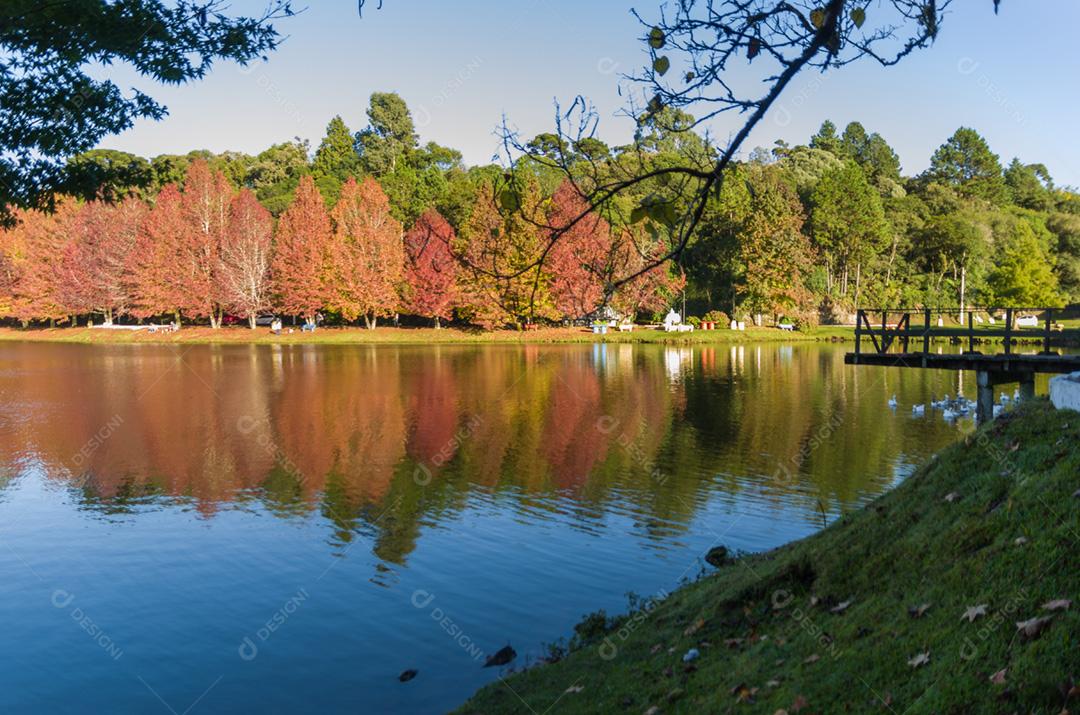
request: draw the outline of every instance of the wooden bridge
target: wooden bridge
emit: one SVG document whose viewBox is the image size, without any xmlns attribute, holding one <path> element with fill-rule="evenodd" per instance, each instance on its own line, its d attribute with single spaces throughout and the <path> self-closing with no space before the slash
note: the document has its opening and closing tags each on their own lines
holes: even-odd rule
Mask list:
<svg viewBox="0 0 1080 715">
<path fill-rule="evenodd" d="M 1029 309 L 1011 308 L 998 311 L 979 309 L 929 310 L 858 310 L 855 337 L 855 350 L 845 356 L 846 364 L 976 371 L 978 388 L 977 417 L 980 422 L 993 419 L 993 386 L 1006 383 L 1019 383 L 1022 400 L 1033 398 L 1035 375 L 1039 373 L 1065 373 L 1080 371 L 1080 354 L 1063 354 L 1057 349 L 1080 346 L 1080 329 L 1067 329 L 1059 321 L 1070 314 L 1058 309 L 1046 308 Z M 946 339 L 965 348 L 961 353 L 932 352 L 931 347 L 936 339 Z M 978 348 L 988 345 L 992 347 L 997 339 L 1001 339 L 1000 352 L 981 352 Z M 965 316 L 967 320 L 950 327 L 945 326 L 946 318 L 951 322 L 955 316 Z M 863 352 L 863 338 L 869 338 L 874 352 Z M 1025 347 L 1033 348 L 1032 352 L 1018 352 Z M 922 317 L 913 324 L 913 315 Z"/>
</svg>

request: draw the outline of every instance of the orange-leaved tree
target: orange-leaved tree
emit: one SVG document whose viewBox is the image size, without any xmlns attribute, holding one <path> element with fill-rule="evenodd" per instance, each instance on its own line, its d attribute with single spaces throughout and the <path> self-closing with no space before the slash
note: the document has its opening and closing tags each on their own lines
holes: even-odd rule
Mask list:
<svg viewBox="0 0 1080 715">
<path fill-rule="evenodd" d="M 212 328 L 221 327 L 224 297 L 221 282 L 216 274 L 218 268 L 221 248 L 227 229 L 233 190 L 223 173 L 212 171 L 205 160 L 197 160 L 189 167 L 185 181 L 181 204 L 186 222 L 186 228 L 177 258 L 176 273 L 182 309 L 192 317 L 209 317 Z"/>
<path fill-rule="evenodd" d="M 277 307 L 287 314 L 300 315 L 309 320 L 314 320 L 315 314 L 329 302 L 328 274 L 329 258 L 332 229 L 330 218 L 326 210 L 323 198 L 310 175 L 301 178 L 293 201 L 281 216 L 276 229 L 271 271 L 272 290 Z"/>
<path fill-rule="evenodd" d="M 111 325 L 117 317 L 128 312 L 132 306 L 132 277 L 129 271 L 131 259 L 136 250 L 140 228 L 148 212 L 147 204 L 135 197 L 130 196 L 117 203 L 94 200 L 83 205 L 73 223 L 74 233 L 59 263 L 59 281 L 60 301 L 74 313 L 100 313 L 106 325 Z"/>
<path fill-rule="evenodd" d="M 332 213 L 335 229 L 330 254 L 333 280 L 330 306 L 341 313 L 346 320 L 354 320 L 363 315 L 368 328 L 374 328 L 379 317 L 394 315 L 398 311 L 404 262 L 401 224 L 392 216 L 388 198 L 378 182 L 370 177 L 359 183 L 351 177 L 342 188 L 340 198 Z"/>
</svg>

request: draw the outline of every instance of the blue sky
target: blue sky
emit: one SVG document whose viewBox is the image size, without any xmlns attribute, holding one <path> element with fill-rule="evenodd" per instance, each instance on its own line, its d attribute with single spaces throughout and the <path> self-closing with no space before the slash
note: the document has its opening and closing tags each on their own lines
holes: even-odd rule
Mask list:
<svg viewBox="0 0 1080 715">
<path fill-rule="evenodd" d="M 367 101 L 371 91 L 400 92 L 413 111 L 422 138 L 460 149 L 469 163 L 486 163 L 499 147 L 494 132 L 504 114 L 526 137 L 552 128 L 553 100 L 569 100 L 580 93 L 596 104 L 602 119 L 600 137 L 613 144 L 625 142 L 634 130 L 631 121 L 617 114 L 626 101 L 617 94 L 620 73 L 633 71 L 645 61 L 640 28 L 629 12 L 632 5 L 649 18 L 661 0 L 385 0 L 381 11 L 369 0 L 363 19 L 357 16 L 355 0 L 310 0 L 307 11 L 278 25 L 289 38 L 268 61 L 243 69 L 231 63 L 219 64 L 206 80 L 178 88 L 161 88 L 122 70 L 113 74 L 121 87 L 140 86 L 167 104 L 171 115 L 162 122 L 144 122 L 101 145 L 149 156 L 200 149 L 254 152 L 298 135 L 317 145 L 331 116 L 339 113 L 353 130 L 364 127 Z M 991 0 L 957 0 L 935 46 L 887 70 L 866 61 L 825 75 L 808 73 L 797 78 L 745 147 L 770 146 L 776 138 L 803 144 L 826 117 L 842 126 L 853 119 L 882 134 L 899 153 L 906 173 L 923 171 L 932 152 L 961 124 L 979 129 L 1005 163 L 1015 155 L 1025 162 L 1045 162 L 1058 184 L 1080 185 L 1080 147 L 1072 137 L 1079 114 L 1080 52 L 1076 51 L 1075 29 L 1080 23 L 1080 4 L 1071 0 L 1003 0 L 1000 16 L 994 17 Z M 725 138 L 741 120 L 732 116 L 713 122 L 710 131 Z M 233 10 L 255 12 L 265 5 L 261 1 L 235 0 Z"/>
</svg>

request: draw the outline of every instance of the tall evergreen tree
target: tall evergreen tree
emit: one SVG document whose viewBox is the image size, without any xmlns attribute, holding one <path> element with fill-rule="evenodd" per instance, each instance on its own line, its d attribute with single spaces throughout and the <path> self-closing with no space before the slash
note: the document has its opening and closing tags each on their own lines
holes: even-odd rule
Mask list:
<svg viewBox="0 0 1080 715">
<path fill-rule="evenodd" d="M 340 116 L 335 116 L 328 124 L 326 134 L 315 153 L 312 164 L 311 171 L 314 180 L 328 207 L 336 204 L 342 186 L 349 178 L 358 176 L 361 168 L 352 133 Z"/>
</svg>

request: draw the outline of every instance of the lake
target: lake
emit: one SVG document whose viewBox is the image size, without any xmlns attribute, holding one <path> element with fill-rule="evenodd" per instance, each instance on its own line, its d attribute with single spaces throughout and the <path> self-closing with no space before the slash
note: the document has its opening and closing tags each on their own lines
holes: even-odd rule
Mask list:
<svg viewBox="0 0 1080 715">
<path fill-rule="evenodd" d="M 518 668 L 544 654 L 542 644 L 567 635 L 587 611 L 624 612 L 629 592 L 648 599 L 700 574 L 710 546 L 757 552 L 807 535 L 897 484 L 927 456 L 971 429 L 971 421 L 947 422 L 932 410 L 914 418 L 909 407 L 945 393 L 974 395 L 974 375 L 846 367 L 841 346 L 822 344 L 675 347 L 644 345 L 488 346 L 183 346 L 4 343 L 0 345 L 0 658 L 2 712 L 444 712 L 499 675 L 499 668 L 482 668 L 487 656 L 512 643 Z M 409 683 L 397 679 L 407 668 L 419 671 Z"/>
</svg>

